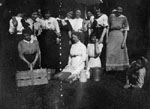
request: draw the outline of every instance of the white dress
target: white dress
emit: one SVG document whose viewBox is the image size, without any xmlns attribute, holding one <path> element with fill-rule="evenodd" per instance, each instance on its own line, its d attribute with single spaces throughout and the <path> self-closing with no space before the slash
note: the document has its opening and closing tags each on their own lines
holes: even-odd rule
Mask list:
<svg viewBox="0 0 150 109">
<path fill-rule="evenodd" d="M 88 70 L 90 70 L 90 68 L 99 67 L 101 67 L 101 61 L 99 56 L 95 58 L 95 46 L 94 48 L 95 45 L 91 43 L 89 43 L 87 47 L 87 51 L 89 59 L 88 64 Z M 103 44 L 99 44 L 98 46 L 100 53 L 101 53 L 103 46 Z"/>
<path fill-rule="evenodd" d="M 136 72 L 139 74 L 139 77 L 137 81 L 137 85 L 141 88 L 143 87 L 144 83 L 144 79 L 146 75 L 146 69 L 144 68 L 140 69 Z"/>
<path fill-rule="evenodd" d="M 86 46 L 82 43 L 80 41 L 76 43 L 71 46 L 70 54 L 68 64 L 63 70 L 62 72 L 71 72 L 71 73 L 76 75 L 80 74 L 80 73 L 84 68 L 85 66 L 85 62 L 87 58 L 86 50 Z"/>
<path fill-rule="evenodd" d="M 104 27 L 108 26 L 108 16 L 105 14 L 102 15 L 102 16 L 96 19 L 96 20 L 99 26 L 100 25 Z"/>
<path fill-rule="evenodd" d="M 81 29 L 82 31 L 83 23 L 83 19 L 81 18 L 76 18 L 72 20 L 72 27 L 75 32 L 82 32 Z"/>
</svg>

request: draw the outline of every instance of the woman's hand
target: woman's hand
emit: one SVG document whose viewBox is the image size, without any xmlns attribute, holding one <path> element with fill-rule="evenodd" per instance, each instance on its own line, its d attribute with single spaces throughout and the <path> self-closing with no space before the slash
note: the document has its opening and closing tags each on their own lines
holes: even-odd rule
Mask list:
<svg viewBox="0 0 150 109">
<path fill-rule="evenodd" d="M 96 43 L 98 43 L 99 42 L 97 38 L 96 39 Z"/>
<path fill-rule="evenodd" d="M 121 45 L 121 49 L 124 49 L 125 48 L 125 44 L 124 41 Z"/>
<path fill-rule="evenodd" d="M 28 67 L 30 68 L 31 71 L 33 68 L 32 63 L 28 63 Z"/>
<path fill-rule="evenodd" d="M 31 64 L 34 69 L 34 67 L 36 62 L 32 62 L 32 64 Z"/>
</svg>

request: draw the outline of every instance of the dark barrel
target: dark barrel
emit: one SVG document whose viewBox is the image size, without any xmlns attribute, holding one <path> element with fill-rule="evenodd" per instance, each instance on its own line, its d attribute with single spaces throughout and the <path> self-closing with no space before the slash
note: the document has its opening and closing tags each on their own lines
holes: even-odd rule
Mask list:
<svg viewBox="0 0 150 109">
<path fill-rule="evenodd" d="M 95 81 L 100 81 L 101 79 L 101 77 L 103 73 L 104 69 L 99 67 L 94 67 L 96 68 L 91 68 L 90 71 L 91 75 L 91 79 Z"/>
</svg>

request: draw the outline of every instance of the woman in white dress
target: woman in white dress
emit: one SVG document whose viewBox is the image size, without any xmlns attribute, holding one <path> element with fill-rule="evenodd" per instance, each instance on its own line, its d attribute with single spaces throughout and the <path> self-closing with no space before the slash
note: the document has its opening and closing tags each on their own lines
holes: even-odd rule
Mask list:
<svg viewBox="0 0 150 109">
<path fill-rule="evenodd" d="M 97 68 L 95 67 L 101 68 L 101 61 L 99 57 L 101 55 L 102 47 L 103 49 L 103 45 L 101 42 L 99 45 L 98 40 L 98 38 L 97 40 L 95 35 L 94 35 L 92 37 L 91 35 L 90 42 L 89 44 L 88 42 L 87 49 L 88 59 L 89 57 L 88 62 L 88 69 L 86 70 L 90 70 L 92 68 Z"/>
<path fill-rule="evenodd" d="M 73 32 L 72 35 L 72 39 L 74 43 L 74 45 L 73 43 L 70 50 L 70 54 L 68 64 L 63 70 L 62 72 L 71 72 L 71 76 L 68 77 L 71 78 L 77 79 L 79 76 L 80 72 L 84 69 L 85 65 L 85 62 L 87 57 L 86 46 L 79 40 L 79 36 L 78 32 Z"/>
</svg>

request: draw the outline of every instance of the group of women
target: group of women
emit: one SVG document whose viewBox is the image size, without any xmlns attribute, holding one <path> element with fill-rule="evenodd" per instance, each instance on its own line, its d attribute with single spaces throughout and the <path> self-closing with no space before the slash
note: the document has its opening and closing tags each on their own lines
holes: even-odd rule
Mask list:
<svg viewBox="0 0 150 109">
<path fill-rule="evenodd" d="M 100 8 L 96 9 L 95 15 L 90 11 L 87 12 L 87 19 L 81 19 L 81 11 L 78 9 L 76 10 L 74 19 L 72 19 L 73 11 L 71 10 L 66 13 L 64 10 L 61 11 L 59 17 L 57 18 L 52 17 L 50 11 L 47 11 L 44 15 L 44 17 L 42 17 L 40 12 L 33 12 L 31 17 L 25 17 L 25 15 L 21 15 L 19 14 L 10 20 L 10 26 L 9 31 L 11 34 L 15 34 L 16 39 L 20 39 L 17 42 L 20 59 L 24 61 L 24 63 L 28 68 L 35 67 L 38 57 L 42 67 L 47 68 L 56 69 L 57 72 L 72 72 L 72 74 L 78 74 L 85 68 L 89 69 L 92 67 L 102 67 L 106 69 L 106 71 L 113 71 L 111 70 L 121 71 L 125 70 L 129 65 L 129 61 L 126 44 L 127 34 L 129 27 L 127 19 L 122 13 L 123 9 L 121 7 L 117 7 L 117 8 L 113 10 L 111 14 L 108 19 L 107 15 L 101 12 Z M 32 61 L 29 61 L 26 56 L 27 55 L 33 58 Z M 86 60 L 88 65 L 85 64 Z M 102 65 L 100 64 L 102 59 Z"/>
</svg>

